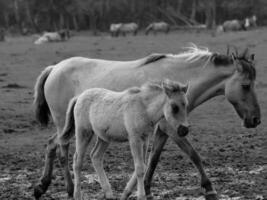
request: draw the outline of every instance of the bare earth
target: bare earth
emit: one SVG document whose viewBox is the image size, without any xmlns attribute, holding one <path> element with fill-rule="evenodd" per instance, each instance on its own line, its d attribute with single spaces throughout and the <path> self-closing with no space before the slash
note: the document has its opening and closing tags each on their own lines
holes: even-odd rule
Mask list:
<svg viewBox="0 0 267 200">
<path fill-rule="evenodd" d="M 192 127 L 189 139 L 202 156 L 205 167 L 218 192 L 221 199 L 245 199 L 251 200 L 267 198 L 267 131 L 266 122 L 267 106 L 266 102 L 267 94 L 267 29 L 263 28 L 258 30 L 225 34 L 214 37 L 208 33 L 173 32 L 168 35 L 146 36 L 142 34 L 135 37 L 131 36 L 114 38 L 108 36 L 98 37 L 89 36 L 89 33 L 82 33 L 74 37 L 69 42 L 48 44 L 37 46 L 33 44 L 33 37 L 7 38 L 7 42 L 0 43 L 0 179 L 0 200 L 22 199 L 32 199 L 33 187 L 37 182 L 41 174 L 44 163 L 44 155 L 46 142 L 49 136 L 55 131 L 52 123 L 48 128 L 42 129 L 35 121 L 32 110 L 33 88 L 36 79 L 40 72 L 47 66 L 72 56 L 80 56 L 120 60 L 128 60 L 143 57 L 153 52 L 178 53 L 190 42 L 209 47 L 212 51 L 225 52 L 227 43 L 242 47 L 249 46 L 256 55 L 257 65 L 257 79 L 256 88 L 262 112 L 262 124 L 256 129 L 249 130 L 242 127 L 240 120 L 230 104 L 221 96 L 214 99 L 196 109 L 190 116 Z M 153 184 L 153 192 L 156 199 L 184 200 L 188 199 L 203 200 L 197 171 L 186 157 L 170 139 L 167 144 L 156 172 Z M 127 144 L 121 145 L 112 145 L 106 155 L 105 167 L 115 191 L 120 194 L 133 170 L 131 155 Z M 83 189 L 87 200 L 99 199 L 101 195 L 100 188 L 88 155 L 83 172 L 84 176 Z M 68 199 L 64 187 L 63 177 L 58 162 L 56 162 L 53 182 L 42 199 Z"/>
</svg>

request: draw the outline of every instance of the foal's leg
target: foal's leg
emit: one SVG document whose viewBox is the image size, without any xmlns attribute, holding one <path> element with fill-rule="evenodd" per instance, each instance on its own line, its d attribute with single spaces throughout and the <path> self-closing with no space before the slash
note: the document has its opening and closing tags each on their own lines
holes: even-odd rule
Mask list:
<svg viewBox="0 0 267 200">
<path fill-rule="evenodd" d="M 108 143 L 104 141 L 100 138 L 98 136 L 96 144 L 91 152 L 91 156 L 92 162 L 96 172 L 97 172 L 101 186 L 104 192 L 105 198 L 108 199 L 115 199 L 115 198 L 112 191 L 111 186 L 104 170 L 103 163 L 103 157 L 105 152 L 108 147 L 109 143 Z"/>
<path fill-rule="evenodd" d="M 136 186 L 137 180 L 136 172 L 134 172 L 131 178 L 127 184 L 124 190 L 122 195 L 121 200 L 125 200 L 130 196 L 133 191 L 134 187 Z M 144 146 L 143 151 L 143 156 L 145 161 L 146 161 L 147 149 L 149 144 L 149 140 L 148 139 Z"/>
<path fill-rule="evenodd" d="M 213 187 L 211 182 L 207 176 L 205 171 L 203 167 L 201 159 L 199 155 L 192 146 L 187 139 L 188 138 L 176 136 L 171 138 L 173 138 L 173 139 L 180 148 L 187 154 L 198 170 L 201 176 L 201 185 L 205 190 L 206 191 L 205 196 L 206 200 L 216 200 L 218 199 L 217 194 L 214 188 Z"/>
<path fill-rule="evenodd" d="M 56 155 L 57 143 L 56 145 L 57 133 L 54 134 L 54 135 L 49 138 L 45 156 L 45 165 L 44 167 L 42 176 L 39 183 L 34 189 L 34 195 L 36 199 L 39 199 L 47 190 L 47 189 L 51 182 L 53 169 L 53 165 Z"/>
<path fill-rule="evenodd" d="M 143 149 L 144 141 L 138 138 L 130 138 L 129 141 L 133 158 L 135 167 L 135 172 L 137 179 L 137 200 L 147 200 L 144 187 L 144 182 L 145 166 Z"/>
<path fill-rule="evenodd" d="M 64 179 L 67 191 L 69 196 L 72 197 L 73 195 L 74 186 L 72 180 L 69 168 L 68 158 L 68 154 L 69 144 L 65 145 L 59 145 L 60 149 L 59 147 L 58 156 L 59 160 L 62 170 L 63 168 Z"/>
<path fill-rule="evenodd" d="M 86 151 L 86 149 L 92 137 L 92 134 L 87 135 L 87 132 L 85 131 L 78 130 L 78 128 L 76 128 L 76 151 L 73 158 L 73 162 L 74 180 L 74 195 L 73 195 L 75 200 L 82 200 L 81 189 L 81 173 L 83 161 Z"/>
</svg>

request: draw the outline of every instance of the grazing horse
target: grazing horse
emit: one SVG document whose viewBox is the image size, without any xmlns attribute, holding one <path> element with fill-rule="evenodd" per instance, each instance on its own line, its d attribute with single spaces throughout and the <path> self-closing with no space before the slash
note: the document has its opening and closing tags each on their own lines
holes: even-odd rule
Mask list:
<svg viewBox="0 0 267 200">
<path fill-rule="evenodd" d="M 235 54 L 235 56 L 216 53 L 211 52 L 207 49 L 199 49 L 194 45 L 186 51 L 177 55 L 163 54 L 154 54 L 137 60 L 129 61 L 115 61 L 96 59 L 91 59 L 80 57 L 75 57 L 64 60 L 55 65 L 50 66 L 44 69 L 37 79 L 34 91 L 34 102 L 36 118 L 42 125 L 48 125 L 50 115 L 51 115 L 57 130 L 48 141 L 44 171 L 39 183 L 34 190 L 35 197 L 38 198 L 45 193 L 51 182 L 54 161 L 56 156 L 56 149 L 60 146 L 59 159 L 61 165 L 64 170 L 64 177 L 68 194 L 73 196 L 73 185 L 68 164 L 68 146 L 58 144 L 57 135 L 61 134 L 64 127 L 66 112 L 70 99 L 87 89 L 96 87 L 100 88 L 104 88 L 116 91 L 121 91 L 133 86 L 139 86 L 151 79 L 156 80 L 170 79 L 183 82 L 190 81 L 190 86 L 187 91 L 188 105 L 188 114 L 201 104 L 218 95 L 225 95 L 226 99 L 231 103 L 243 121 L 243 125 L 248 128 L 253 128 L 260 124 L 261 118 L 260 109 L 254 89 L 256 74 L 256 70 L 254 67 L 254 56 L 245 51 L 241 55 Z M 160 156 L 161 151 L 169 136 L 190 158 L 200 173 L 201 179 L 201 185 L 205 190 L 207 198 L 214 200 L 217 196 L 211 182 L 205 173 L 200 156 L 185 137 L 176 137 L 171 134 L 172 130 L 167 126 L 165 121 L 161 120 L 158 124 L 155 133 L 152 151 L 149 158 L 148 168 L 145 181 L 146 193 L 150 195 L 150 185 L 155 168 Z M 131 193 L 131 186 L 124 191 L 125 197 Z M 135 183 L 134 177 L 131 182 Z"/>
<path fill-rule="evenodd" d="M 127 33 L 133 33 L 133 35 L 137 35 L 138 29 L 139 28 L 137 24 L 133 22 L 131 23 L 122 23 L 120 27 L 119 26 L 118 35 L 121 33 L 123 36 L 126 36 Z"/>
<path fill-rule="evenodd" d="M 234 19 L 236 20 L 230 20 L 226 21 L 222 24 L 223 30 L 224 32 L 233 31 L 247 30 L 245 25 L 246 21 L 247 20 L 240 20 Z"/>
<path fill-rule="evenodd" d="M 246 29 L 253 28 L 257 27 L 257 22 L 256 24 L 257 19 L 256 15 L 252 15 L 254 16 L 248 17 L 245 19 L 245 25 Z"/>
<path fill-rule="evenodd" d="M 158 121 L 164 118 L 174 131 L 173 133 L 184 137 L 188 132 L 187 109 L 187 100 L 185 96 L 188 87 L 176 82 L 165 80 L 161 84 L 151 83 L 144 84 L 141 88 L 131 88 L 120 92 L 116 92 L 101 88 L 88 89 L 78 96 L 73 98 L 68 106 L 65 126 L 59 140 L 62 145 L 68 144 L 73 135 L 75 128 L 76 144 L 76 151 L 74 155 L 73 165 L 75 182 L 74 191 L 74 200 L 81 200 L 81 169 L 86 150 L 91 140 L 93 135 L 97 135 L 97 142 L 91 153 L 91 157 L 94 168 L 98 175 L 102 189 L 103 189 L 105 198 L 110 199 L 115 199 L 109 182 L 103 167 L 103 156 L 108 147 L 110 142 L 124 142 L 129 140 L 130 147 L 133 157 L 135 170 L 133 174 L 137 176 L 138 186 L 138 200 L 146 200 L 144 184 L 145 161 L 149 136 L 153 135 L 154 128 Z"/>
<path fill-rule="evenodd" d="M 111 24 L 110 27 L 110 32 L 112 37 L 117 37 L 119 34 L 119 30 L 122 25 L 122 23 L 117 23 L 119 24 Z"/>
<path fill-rule="evenodd" d="M 170 29 L 170 25 L 165 22 L 161 21 L 163 22 L 155 22 L 148 25 L 145 31 L 145 34 L 148 35 L 150 31 L 154 31 L 153 32 L 155 36 L 157 32 L 165 32 L 166 34 L 168 33 Z"/>
</svg>

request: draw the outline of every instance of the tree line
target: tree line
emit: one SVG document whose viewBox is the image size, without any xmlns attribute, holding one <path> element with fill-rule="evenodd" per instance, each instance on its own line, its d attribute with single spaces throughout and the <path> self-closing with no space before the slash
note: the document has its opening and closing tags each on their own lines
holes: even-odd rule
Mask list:
<svg viewBox="0 0 267 200">
<path fill-rule="evenodd" d="M 175 26 L 179 26 L 183 25 L 188 26 L 200 24 L 206 24 L 208 28 L 212 28 L 217 24 L 219 24 L 228 19 L 241 19 L 256 14 L 258 18 L 258 22 L 263 25 L 267 23 L 267 0 L 0 0 L 0 26 L 11 32 L 19 32 L 23 33 L 29 31 L 33 32 L 52 31 L 63 29 L 80 30 L 107 31 L 111 23 L 128 22 L 134 22 L 138 23 L 140 27 L 146 27 L 150 22 L 161 21 L 165 21 L 171 25 Z"/>
</svg>

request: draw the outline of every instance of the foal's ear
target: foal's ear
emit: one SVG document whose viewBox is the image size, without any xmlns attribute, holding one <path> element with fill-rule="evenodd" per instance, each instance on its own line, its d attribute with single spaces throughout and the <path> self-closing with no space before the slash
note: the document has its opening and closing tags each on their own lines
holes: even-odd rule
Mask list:
<svg viewBox="0 0 267 200">
<path fill-rule="evenodd" d="M 255 54 L 251 54 L 250 56 L 250 60 L 253 61 L 254 61 L 255 57 Z"/>
<path fill-rule="evenodd" d="M 186 93 L 189 87 L 189 83 L 185 84 L 187 85 L 182 85 L 181 87 L 181 91 L 185 93 Z"/>
<path fill-rule="evenodd" d="M 170 87 L 169 85 L 170 81 L 168 79 L 166 80 L 161 82 L 161 86 L 163 90 L 166 94 L 166 95 L 170 97 L 173 92 Z"/>
</svg>

